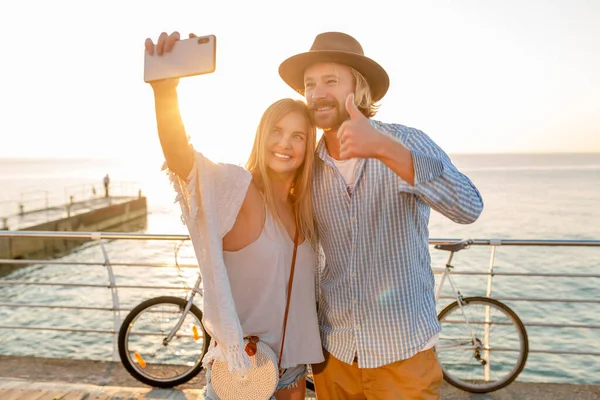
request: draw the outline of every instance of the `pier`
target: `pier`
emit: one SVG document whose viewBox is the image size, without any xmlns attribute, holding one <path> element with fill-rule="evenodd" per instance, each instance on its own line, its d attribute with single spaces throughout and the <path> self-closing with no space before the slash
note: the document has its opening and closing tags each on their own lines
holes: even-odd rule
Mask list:
<svg viewBox="0 0 600 400">
<path fill-rule="evenodd" d="M 73 232 L 88 231 L 124 231 L 145 225 L 147 214 L 147 201 L 140 189 L 136 189 L 132 184 L 116 184 L 110 195 L 106 196 L 94 188 L 88 192 L 79 191 L 65 191 L 65 200 L 50 197 L 44 192 L 15 200 L 5 201 L 0 204 L 0 230 Z M 0 241 L 0 259 L 46 259 L 67 253 L 82 242 L 77 240 L 63 241 L 28 238 L 22 239 L 2 237 Z M 0 276 L 4 275 L 8 268 L 0 265 Z"/>
</svg>

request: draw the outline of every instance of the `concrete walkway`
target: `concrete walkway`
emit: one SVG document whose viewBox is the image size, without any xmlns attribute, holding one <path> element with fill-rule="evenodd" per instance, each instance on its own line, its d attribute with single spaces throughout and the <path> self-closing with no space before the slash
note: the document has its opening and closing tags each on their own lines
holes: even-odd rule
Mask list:
<svg viewBox="0 0 600 400">
<path fill-rule="evenodd" d="M 202 373 L 191 381 L 174 389 L 154 389 L 144 385 L 132 378 L 119 362 L 106 362 L 100 361 L 7 356 L 0 356 L 0 400 L 63 400 L 79 399 L 83 400 L 118 399 L 158 399 L 181 400 L 202 399 L 201 390 L 205 384 L 204 377 Z M 443 400 L 560 400 L 600 400 L 600 386 L 584 385 L 530 383 L 517 382 L 504 389 L 490 394 L 480 395 L 463 392 L 444 383 L 442 393 Z M 313 394 L 308 393 L 307 399 L 315 398 Z"/>
</svg>

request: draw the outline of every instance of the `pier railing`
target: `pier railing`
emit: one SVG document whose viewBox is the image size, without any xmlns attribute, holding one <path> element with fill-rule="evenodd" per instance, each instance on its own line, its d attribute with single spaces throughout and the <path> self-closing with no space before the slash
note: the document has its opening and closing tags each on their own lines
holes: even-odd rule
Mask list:
<svg viewBox="0 0 600 400">
<path fill-rule="evenodd" d="M 112 267 L 170 267 L 197 268 L 195 264 L 133 263 L 117 263 L 112 261 L 106 244 L 116 240 L 189 241 L 188 235 L 173 235 L 133 233 L 99 232 L 47 232 L 25 231 L 0 231 L 0 238 L 24 239 L 35 238 L 62 240 L 87 240 L 96 242 L 102 254 L 102 262 L 70 262 L 63 260 L 23 260 L 1 259 L 0 264 L 21 265 L 49 265 L 53 264 L 87 266 L 104 266 L 108 277 L 106 283 L 36 282 L 22 280 L 0 279 L 0 287 L 8 285 L 32 285 L 50 287 L 90 287 L 105 288 L 110 291 L 113 306 L 107 307 L 39 304 L 34 301 L 23 303 L 0 302 L 0 307 L 21 308 L 81 310 L 109 311 L 113 313 L 113 329 L 87 329 L 62 326 L 19 326 L 7 324 L 0 320 L 0 330 L 49 331 L 59 331 L 113 335 L 113 359 L 118 361 L 117 337 L 121 322 L 124 317 L 120 312 L 129 312 L 128 308 L 121 307 L 119 289 L 182 290 L 183 286 L 163 285 L 148 286 L 140 285 L 126 285 L 118 283 Z M 497 269 L 496 252 L 499 247 L 539 247 L 546 248 L 569 247 L 583 247 L 598 250 L 595 260 L 600 260 L 600 240 L 531 240 L 475 239 L 472 246 L 487 246 L 490 250 L 487 271 L 475 271 L 460 267 L 452 272 L 453 275 L 476 276 L 485 278 L 485 289 L 483 294 L 507 302 L 560 303 L 567 304 L 600 305 L 597 289 L 600 285 L 594 284 L 596 294 L 589 297 L 564 297 L 558 298 L 552 294 L 541 297 L 531 296 L 521 297 L 495 296 L 493 283 L 494 279 L 502 276 L 516 278 L 521 281 L 535 277 L 546 279 L 561 277 L 577 280 L 594 280 L 600 282 L 600 270 L 594 269 L 595 273 L 579 273 L 568 271 L 543 270 L 526 272 L 503 271 Z M 600 337 L 600 324 L 597 319 L 587 323 L 561 322 L 552 318 L 528 318 L 519 314 L 527 328 L 540 327 L 551 329 L 575 329 L 592 330 L 595 337 Z M 581 356 L 600 356 L 600 351 L 590 351 L 589 343 L 582 343 L 574 348 L 582 350 L 566 350 L 530 347 L 530 353 L 539 353 Z M 432 238 L 429 245 L 444 244 L 455 242 L 460 239 L 438 239 Z M 434 262 L 434 273 L 438 274 L 442 272 L 442 263 Z M 452 300 L 450 296 L 441 296 L 441 300 Z"/>
<path fill-rule="evenodd" d="M 3 228 L 2 222 L 11 217 L 18 216 L 50 210 L 57 209 L 64 209 L 65 213 L 69 206 L 75 203 L 89 201 L 100 198 L 105 197 L 105 190 L 103 184 L 78 184 L 65 187 L 63 194 L 59 191 L 37 190 L 32 190 L 21 192 L 17 198 L 5 199 L 0 200 L 0 229 Z M 110 183 L 109 194 L 112 197 L 134 197 L 139 196 L 141 189 L 140 183 L 126 181 Z"/>
</svg>

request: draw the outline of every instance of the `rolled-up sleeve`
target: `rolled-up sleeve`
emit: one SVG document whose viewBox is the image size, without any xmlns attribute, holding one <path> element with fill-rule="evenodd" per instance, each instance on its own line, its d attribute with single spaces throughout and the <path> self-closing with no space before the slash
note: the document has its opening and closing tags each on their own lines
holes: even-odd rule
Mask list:
<svg viewBox="0 0 600 400">
<path fill-rule="evenodd" d="M 467 224 L 475 222 L 483 210 L 483 200 L 478 190 L 469 178 L 460 172 L 452 163 L 448 155 L 425 134 L 418 130 L 412 128 L 410 133 L 407 137 L 406 144 L 411 151 L 414 166 L 415 176 L 413 192 L 432 208 L 456 223 Z"/>
</svg>

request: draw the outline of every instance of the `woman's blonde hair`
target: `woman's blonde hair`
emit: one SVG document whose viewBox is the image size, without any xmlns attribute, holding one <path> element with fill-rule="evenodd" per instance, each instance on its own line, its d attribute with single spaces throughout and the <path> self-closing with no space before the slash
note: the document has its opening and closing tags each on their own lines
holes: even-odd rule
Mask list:
<svg viewBox="0 0 600 400">
<path fill-rule="evenodd" d="M 304 160 L 296 173 L 290 194 L 290 199 L 293 205 L 297 226 L 300 230 L 301 236 L 313 243 L 316 237 L 312 202 L 312 171 L 316 142 L 316 128 L 311 124 L 306 104 L 302 101 L 289 98 L 285 98 L 277 101 L 268 107 L 262 116 L 257 129 L 252 150 L 245 168 L 252 174 L 254 182 L 263 193 L 269 210 L 282 228 L 281 219 L 278 217 L 266 160 L 266 142 L 267 136 L 281 119 L 292 112 L 296 112 L 306 119 L 308 130 L 306 140 L 306 150 Z"/>
<path fill-rule="evenodd" d="M 355 92 L 355 101 L 360 112 L 368 118 L 375 116 L 378 110 L 379 106 L 375 104 L 372 99 L 371 90 L 369 84 L 360 72 L 353 68 L 349 67 L 350 70 L 354 79 L 355 87 L 354 94 Z"/>
</svg>

